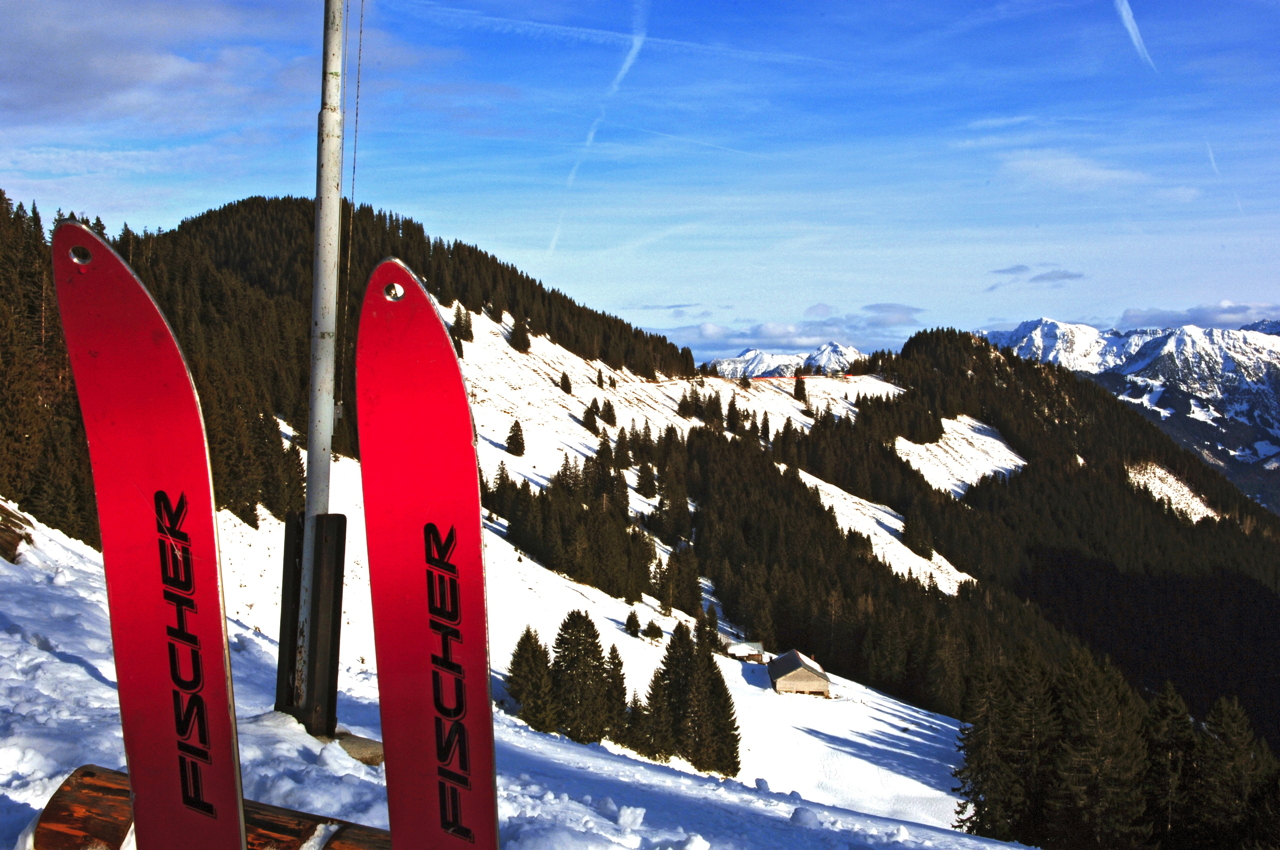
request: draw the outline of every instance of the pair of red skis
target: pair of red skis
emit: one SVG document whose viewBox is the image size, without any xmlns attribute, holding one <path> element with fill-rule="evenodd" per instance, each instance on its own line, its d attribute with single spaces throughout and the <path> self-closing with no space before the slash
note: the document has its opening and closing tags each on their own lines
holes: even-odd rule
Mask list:
<svg viewBox="0 0 1280 850">
<path fill-rule="evenodd" d="M 161 312 L 127 264 L 88 228 L 68 221 L 54 232 L 53 257 L 58 299 L 89 445 L 98 506 L 126 756 L 129 768 L 137 846 L 143 850 L 181 846 L 193 850 L 231 850 L 245 845 L 239 760 L 210 468 L 202 415 L 188 367 Z M 453 344 L 422 284 L 401 262 L 387 259 L 374 270 L 364 299 L 357 344 L 358 412 L 373 611 L 392 841 L 395 848 L 497 847 L 497 819 L 479 496 L 473 425 Z"/>
</svg>

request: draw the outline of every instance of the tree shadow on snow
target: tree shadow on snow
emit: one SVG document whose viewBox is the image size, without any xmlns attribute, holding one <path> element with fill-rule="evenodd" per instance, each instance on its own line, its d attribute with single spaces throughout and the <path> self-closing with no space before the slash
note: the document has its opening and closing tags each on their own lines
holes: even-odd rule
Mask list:
<svg viewBox="0 0 1280 850">
<path fill-rule="evenodd" d="M 901 733 L 859 732 L 843 736 L 809 728 L 799 727 L 801 731 L 817 739 L 833 750 L 846 753 L 894 774 L 915 780 L 937 791 L 951 793 L 957 784 L 950 772 L 958 762 L 955 735 L 948 729 L 934 730 L 917 726 Z"/>
</svg>

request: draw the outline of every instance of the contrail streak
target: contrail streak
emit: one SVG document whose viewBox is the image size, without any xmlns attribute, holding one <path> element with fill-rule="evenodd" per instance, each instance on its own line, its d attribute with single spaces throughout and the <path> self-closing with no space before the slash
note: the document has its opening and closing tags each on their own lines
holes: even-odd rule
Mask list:
<svg viewBox="0 0 1280 850">
<path fill-rule="evenodd" d="M 1211 145 L 1206 140 L 1206 145 L 1209 161 L 1216 176 L 1221 176 Z"/>
<path fill-rule="evenodd" d="M 1152 69 L 1157 70 L 1145 46 L 1143 40 L 1130 7 L 1128 0 L 1114 0 L 1116 9 L 1125 27 L 1138 54 Z"/>
<path fill-rule="evenodd" d="M 635 61 L 646 39 L 648 6 L 647 0 L 639 0 L 634 7 L 632 33 L 630 47 L 620 67 L 601 100 L 598 115 L 591 124 L 580 152 L 566 180 L 566 190 L 571 189 L 581 166 L 585 159 L 599 128 L 605 117 L 605 108 L 609 100 L 615 95 Z M 554 253 L 562 228 L 564 213 L 563 209 L 548 249 L 548 256 Z"/>
</svg>

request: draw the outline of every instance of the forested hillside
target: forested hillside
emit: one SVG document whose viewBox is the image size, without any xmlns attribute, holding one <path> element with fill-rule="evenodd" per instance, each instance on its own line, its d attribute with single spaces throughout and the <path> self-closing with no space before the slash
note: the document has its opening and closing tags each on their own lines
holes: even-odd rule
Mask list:
<svg viewBox="0 0 1280 850">
<path fill-rule="evenodd" d="M 429 240 L 418 223 L 362 207 L 355 213 L 352 257 L 344 257 L 340 392 L 346 408 L 335 444 L 355 455 L 351 358 L 362 282 L 378 259 L 395 254 L 426 276 L 429 289 L 455 311 L 454 340 L 466 358 L 471 317 L 509 315 L 509 336 L 489 334 L 505 352 L 529 352 L 529 336 L 543 336 L 575 355 L 638 375 L 688 377 L 679 410 L 658 431 L 614 417 L 623 392 L 597 371 L 592 404 L 561 427 L 591 431 L 595 452 L 531 483 L 498 475 L 484 483 L 485 507 L 507 520 L 507 540 L 546 566 L 629 601 L 650 593 L 666 606 L 699 614 L 699 575 L 711 578 L 726 615 L 774 650 L 798 648 L 830 669 L 930 709 L 971 721 L 959 782 L 971 804 L 963 824 L 975 832 L 1050 846 L 1272 847 L 1280 792 L 1274 760 L 1252 729 L 1280 741 L 1280 629 L 1280 519 L 1261 509 L 1105 391 L 1056 367 L 1020 361 L 963 332 L 933 331 L 914 336 L 898 355 L 879 353 L 853 365 L 905 390 L 891 397 L 850 399 L 855 405 L 771 423 L 748 409 L 753 387 L 697 374 L 689 351 L 575 303 L 473 247 Z M 311 238 L 310 201 L 254 198 L 199 216 L 164 234 L 123 232 L 115 243 L 154 295 L 180 338 L 205 408 L 218 502 L 252 524 L 258 503 L 279 516 L 302 503 L 300 458 L 280 446 L 275 416 L 305 429 Z M 97 540 L 86 451 L 56 318 L 46 234 L 37 215 L 0 198 L 0 493 L 82 539 Z M 963 414 L 995 427 L 1027 464 L 1006 478 L 981 481 L 958 499 L 934 488 L 896 451 L 899 438 L 927 444 L 943 435 L 942 420 Z M 878 561 L 868 538 L 844 532 L 800 470 L 905 516 L 903 541 L 925 557 L 935 549 L 976 580 L 951 597 Z M 1223 518 L 1192 523 L 1130 484 L 1128 469 L 1138 463 L 1157 463 L 1187 484 Z M 636 516 L 631 489 L 657 506 Z M 556 392 L 581 404 L 563 372 Z M 654 536 L 672 553 L 656 570 Z"/>
<path fill-rule="evenodd" d="M 278 515 L 300 508 L 303 496 L 299 458 L 280 449 L 274 417 L 281 417 L 305 437 L 308 377 L 314 207 L 309 199 L 249 198 L 186 220 L 174 231 L 137 234 L 126 227 L 112 243 L 145 283 L 173 327 L 193 373 L 206 420 L 218 503 L 252 524 L 259 502 Z M 87 456 L 68 363 L 59 330 L 45 225 L 36 211 L 16 206 L 0 191 L 0 462 L 0 490 L 46 521 L 94 544 L 97 534 Z M 692 354 L 609 315 L 586 308 L 473 246 L 430 239 L 416 221 L 363 207 L 343 213 L 344 234 L 341 282 L 339 395 L 345 413 L 336 425 L 334 449 L 353 456 L 358 452 L 354 430 L 354 335 L 365 279 L 379 260 L 396 255 L 426 279 L 428 289 L 447 307 L 457 302 L 471 312 L 510 313 L 533 334 L 543 335 L 577 354 L 646 376 L 693 374 Z"/>
</svg>

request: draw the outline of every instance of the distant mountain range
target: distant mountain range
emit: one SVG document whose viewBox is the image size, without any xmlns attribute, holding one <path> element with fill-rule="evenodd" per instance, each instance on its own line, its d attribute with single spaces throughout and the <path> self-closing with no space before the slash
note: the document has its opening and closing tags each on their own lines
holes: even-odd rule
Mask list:
<svg viewBox="0 0 1280 850">
<path fill-rule="evenodd" d="M 1219 469 L 1247 494 L 1274 511 L 1280 510 L 1280 321 L 1259 321 L 1236 330 L 1205 329 L 1190 325 L 1172 328 L 1101 331 L 1093 327 L 1043 318 L 1023 323 L 1013 330 L 982 332 L 994 345 L 1010 348 L 1022 358 L 1055 363 L 1091 378 L 1146 415 L 1177 441 Z"/>
<path fill-rule="evenodd" d="M 712 360 L 710 364 L 720 376 L 728 378 L 753 377 L 784 377 L 794 375 L 799 368 L 807 367 L 814 373 L 829 374 L 842 372 L 853 362 L 864 357 L 857 349 L 828 341 L 807 355 L 797 354 L 771 354 L 752 348 L 745 349 L 737 357 Z"/>
</svg>

